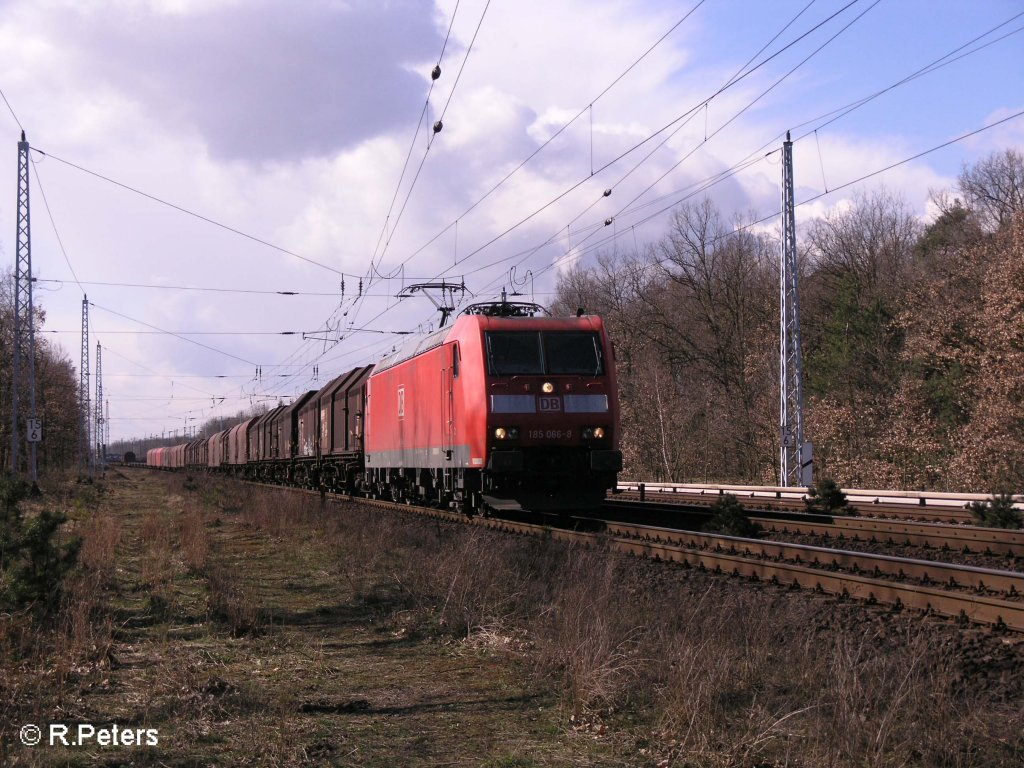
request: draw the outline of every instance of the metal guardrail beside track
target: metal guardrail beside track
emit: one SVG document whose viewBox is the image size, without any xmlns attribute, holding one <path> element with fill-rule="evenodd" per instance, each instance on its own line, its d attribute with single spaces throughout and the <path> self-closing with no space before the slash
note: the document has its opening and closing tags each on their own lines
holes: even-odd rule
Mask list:
<svg viewBox="0 0 1024 768">
<path fill-rule="evenodd" d="M 1020 556 L 1024 554 L 1024 530 L 1015 530 L 858 516 L 833 516 L 800 512 L 785 512 L 758 510 L 749 510 L 748 517 L 768 533 L 814 535 L 838 539 L 922 546 L 939 549 Z M 693 502 L 677 498 L 675 502 L 625 500 L 619 497 L 605 501 L 606 509 L 637 510 L 649 509 L 668 514 Z M 704 512 L 708 505 L 697 505 Z"/>
<path fill-rule="evenodd" d="M 843 489 L 849 503 L 865 516 L 936 520 L 947 523 L 970 523 L 975 520 L 966 507 L 971 502 L 991 500 L 991 496 L 979 494 Z M 638 494 L 643 501 L 651 497 L 662 499 L 684 500 L 691 503 L 712 504 L 722 495 L 731 494 L 750 508 L 802 510 L 810 489 L 799 487 L 745 486 L 729 485 L 655 483 L 620 481 L 617 487 L 619 493 Z M 1015 507 L 1024 511 L 1024 495 L 1014 495 Z"/>
<path fill-rule="evenodd" d="M 659 493 L 678 493 L 691 492 L 711 494 L 728 493 L 733 495 L 785 500 L 804 500 L 811 489 L 804 487 L 754 486 L 700 483 L 666 483 L 620 480 L 617 487 L 621 490 L 638 490 L 642 484 L 647 491 Z M 924 491 L 911 491 L 843 488 L 842 491 L 850 502 L 873 504 L 887 503 L 924 506 L 943 506 L 961 508 L 972 502 L 991 500 L 991 495 L 985 494 Z M 1014 494 L 1013 499 L 1017 508 L 1024 509 L 1024 494 Z"/>
</svg>

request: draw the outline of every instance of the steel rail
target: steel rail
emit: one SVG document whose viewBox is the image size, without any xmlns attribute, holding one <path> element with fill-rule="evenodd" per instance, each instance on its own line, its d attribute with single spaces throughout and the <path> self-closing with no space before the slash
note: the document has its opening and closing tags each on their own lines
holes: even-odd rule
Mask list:
<svg viewBox="0 0 1024 768">
<path fill-rule="evenodd" d="M 945 584 L 956 587 L 966 587 L 984 591 L 993 590 L 1012 597 L 1024 594 L 1024 573 L 948 563 L 875 554 L 701 532 L 681 531 L 659 527 L 607 522 L 606 531 L 614 536 L 677 544 L 690 548 L 724 550 L 740 554 L 785 559 L 799 564 L 807 563 L 820 567 L 835 567 L 871 573 L 918 579 L 925 583 Z"/>
<path fill-rule="evenodd" d="M 1024 531 L 905 521 L 896 521 L 851 517 L 834 517 L 830 523 L 761 517 L 755 515 L 749 517 L 768 532 L 783 533 L 792 532 L 811 535 L 824 535 L 834 538 L 841 537 L 865 541 L 881 541 L 885 543 L 917 545 L 940 549 L 945 548 L 992 554 L 1024 555 Z"/>
</svg>

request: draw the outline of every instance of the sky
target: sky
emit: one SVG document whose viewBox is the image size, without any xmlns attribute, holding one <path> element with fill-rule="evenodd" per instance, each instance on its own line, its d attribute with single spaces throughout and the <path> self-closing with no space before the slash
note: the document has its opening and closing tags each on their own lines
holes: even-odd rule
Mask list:
<svg viewBox="0 0 1024 768">
<path fill-rule="evenodd" d="M 47 312 L 43 336 L 80 364 L 82 294 L 89 296 L 91 361 L 101 343 L 104 398 L 110 402 L 110 440 L 178 433 L 260 403 L 285 402 L 357 365 L 373 362 L 414 333 L 437 327 L 438 313 L 422 291 L 399 299 L 413 284 L 443 280 L 466 284 L 461 306 L 515 291 L 542 305 L 551 300 L 560 272 L 604 253 L 641 251 L 666 235 L 674 206 L 707 195 L 723 213 L 766 218 L 779 211 L 781 169 L 778 151 L 787 129 L 793 133 L 798 226 L 849 204 L 856 194 L 885 187 L 927 221 L 929 192 L 951 188 L 960 169 L 1002 148 L 1024 149 L 1024 81 L 1024 6 L 1004 0 L 551 0 L 0 0 L 1 91 L 0 176 L 11 186 L 0 198 L 0 258 L 6 270 L 14 265 L 18 141 L 23 128 L 31 148 L 31 223 L 35 302 Z"/>
</svg>

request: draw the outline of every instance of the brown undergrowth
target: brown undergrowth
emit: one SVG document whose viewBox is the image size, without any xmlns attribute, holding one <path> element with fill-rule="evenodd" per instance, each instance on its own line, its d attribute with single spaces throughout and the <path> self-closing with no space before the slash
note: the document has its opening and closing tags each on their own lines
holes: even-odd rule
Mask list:
<svg viewBox="0 0 1024 768">
<path fill-rule="evenodd" d="M 603 735 L 612 722 L 630 722 L 640 750 L 670 765 L 934 766 L 1017 765 L 1024 756 L 1024 690 L 1004 677 L 1003 684 L 974 686 L 964 675 L 962 631 L 948 621 L 926 622 L 915 616 L 866 610 L 862 605 L 742 583 L 697 571 L 634 561 L 547 541 L 526 541 L 474 528 L 428 522 L 348 505 L 336 508 L 262 491 L 242 507 L 261 510 L 247 519 L 279 535 L 322 536 L 337 556 L 337 570 L 367 602 L 383 590 L 399 597 L 389 604 L 406 632 L 444 635 L 506 648 L 523 658 L 543 681 L 561 690 L 562 704 L 576 728 Z M 985 633 L 987 647 L 1008 660 L 1024 660 L 1019 638 Z"/>
</svg>

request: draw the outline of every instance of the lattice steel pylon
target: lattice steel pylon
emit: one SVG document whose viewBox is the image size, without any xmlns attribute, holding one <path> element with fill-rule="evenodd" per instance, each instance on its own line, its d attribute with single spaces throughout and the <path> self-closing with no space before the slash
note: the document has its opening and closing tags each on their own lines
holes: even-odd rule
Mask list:
<svg viewBox="0 0 1024 768">
<path fill-rule="evenodd" d="M 23 130 L 18 147 L 18 182 L 16 228 L 16 262 L 14 292 L 14 321 L 12 345 L 11 408 L 11 469 L 14 474 L 20 472 L 19 450 L 23 426 L 28 424 L 20 418 L 22 387 L 27 388 L 29 395 L 29 406 L 27 419 L 36 420 L 34 316 L 32 289 L 29 178 L 29 145 Z M 36 441 L 29 440 L 27 468 L 33 484 L 37 482 L 37 460 Z"/>
<path fill-rule="evenodd" d="M 783 251 L 780 269 L 780 486 L 811 486 L 813 470 L 812 445 L 804 440 L 802 368 L 798 289 L 798 279 L 792 151 L 792 143 L 788 131 L 783 145 L 782 182 Z"/>
<path fill-rule="evenodd" d="M 95 450 L 95 461 L 98 468 L 103 472 L 105 461 L 104 437 L 105 431 L 105 420 L 103 410 L 102 365 L 102 353 L 101 344 L 97 340 L 96 349 L 95 374 L 95 385 L 96 389 L 95 400 L 94 428 L 96 445 Z"/>
<path fill-rule="evenodd" d="M 80 410 L 79 459 L 80 472 L 84 475 L 91 476 L 92 472 L 92 457 L 90 427 L 91 418 L 90 399 L 89 320 L 88 301 L 87 296 L 83 296 L 82 307 L 81 351 L 80 366 L 79 402 Z"/>
</svg>

